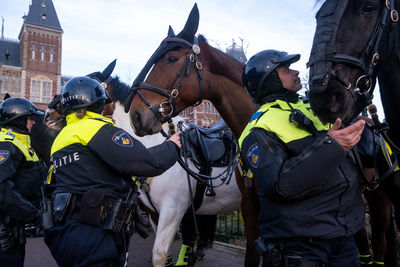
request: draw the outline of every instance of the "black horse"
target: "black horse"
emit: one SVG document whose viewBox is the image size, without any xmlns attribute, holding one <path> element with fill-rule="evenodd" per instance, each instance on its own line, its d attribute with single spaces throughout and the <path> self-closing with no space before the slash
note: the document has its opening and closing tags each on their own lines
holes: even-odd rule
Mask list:
<svg viewBox="0 0 400 267">
<path fill-rule="evenodd" d="M 378 126 L 382 126 L 377 119 L 376 112 L 371 104 L 376 80 L 379 82 L 380 92 L 385 114 L 389 129 L 380 128 L 391 144 L 391 148 L 397 152 L 400 145 L 400 114 L 397 108 L 397 104 L 400 99 L 400 78 L 398 74 L 400 69 L 400 29 L 398 25 L 398 14 L 396 10 L 400 7 L 400 0 L 326 0 L 317 14 L 317 26 L 309 62 L 310 72 L 310 88 L 309 97 L 312 108 L 323 121 L 332 122 L 339 117 L 343 122 L 347 123 L 354 119 L 368 105 Z M 399 188 L 396 184 L 399 178 L 398 172 L 393 172 L 385 179 L 380 181 L 379 188 L 384 191 L 397 209 L 400 210 Z M 396 166 L 388 167 L 386 159 L 376 161 L 378 174 L 382 176 L 387 170 L 396 171 Z M 399 218 L 396 223 L 400 226 Z"/>
</svg>

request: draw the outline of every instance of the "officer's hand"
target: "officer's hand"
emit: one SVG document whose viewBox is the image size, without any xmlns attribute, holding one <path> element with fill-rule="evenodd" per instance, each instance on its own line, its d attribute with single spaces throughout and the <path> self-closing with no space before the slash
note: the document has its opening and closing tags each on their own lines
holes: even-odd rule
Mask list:
<svg viewBox="0 0 400 267">
<path fill-rule="evenodd" d="M 340 118 L 337 118 L 331 129 L 328 131 L 328 135 L 330 136 L 342 146 L 346 151 L 354 147 L 359 141 L 364 128 L 365 122 L 364 120 L 360 120 L 353 124 L 345 128 L 341 129 L 340 128 L 340 127 L 342 123 Z"/>
<path fill-rule="evenodd" d="M 180 137 L 181 131 L 178 131 L 169 138 L 168 137 L 167 141 L 171 141 L 175 143 L 180 149 L 181 147 Z"/>
</svg>

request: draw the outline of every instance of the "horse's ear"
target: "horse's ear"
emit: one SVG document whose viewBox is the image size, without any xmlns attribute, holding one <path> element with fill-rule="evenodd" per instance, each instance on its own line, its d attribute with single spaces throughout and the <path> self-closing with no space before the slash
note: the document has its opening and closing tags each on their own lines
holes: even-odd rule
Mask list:
<svg viewBox="0 0 400 267">
<path fill-rule="evenodd" d="M 168 33 L 168 37 L 175 37 L 175 34 L 171 26 L 169 25 Z"/>
<path fill-rule="evenodd" d="M 107 80 L 110 76 L 114 69 L 116 64 L 116 60 L 118 59 L 114 59 L 102 72 L 101 75 L 102 79 L 104 79 L 103 81 Z"/>
<path fill-rule="evenodd" d="M 11 97 L 9 93 L 7 93 L 4 95 L 4 99 L 2 100 L 5 100 Z"/>
<path fill-rule="evenodd" d="M 178 37 L 184 39 L 189 42 L 192 43 L 195 35 L 197 31 L 199 22 L 199 11 L 196 2 L 190 13 L 186 23 L 183 29 L 177 36 Z"/>
</svg>

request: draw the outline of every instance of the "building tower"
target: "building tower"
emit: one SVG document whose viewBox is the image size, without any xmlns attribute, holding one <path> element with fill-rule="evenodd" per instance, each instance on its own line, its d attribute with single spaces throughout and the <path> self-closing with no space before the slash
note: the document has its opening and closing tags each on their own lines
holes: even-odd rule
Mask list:
<svg viewBox="0 0 400 267">
<path fill-rule="evenodd" d="M 45 108 L 60 87 L 61 83 L 61 66 L 62 44 L 62 37 L 63 31 L 60 25 L 52 0 L 32 0 L 29 10 L 28 15 L 23 17 L 24 21 L 18 37 L 20 41 L 0 39 L 1 67 L 2 69 L 0 78 L 3 82 L 0 88 L 0 93 L 4 93 L 8 92 L 13 96 L 27 97 L 39 107 Z"/>
</svg>

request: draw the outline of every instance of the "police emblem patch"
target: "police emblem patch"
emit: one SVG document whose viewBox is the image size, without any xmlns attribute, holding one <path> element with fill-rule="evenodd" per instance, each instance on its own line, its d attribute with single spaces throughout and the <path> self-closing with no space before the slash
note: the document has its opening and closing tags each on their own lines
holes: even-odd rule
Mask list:
<svg viewBox="0 0 400 267">
<path fill-rule="evenodd" d="M 10 152 L 5 150 L 0 150 L 0 166 L 3 163 L 9 158 Z"/>
<path fill-rule="evenodd" d="M 123 131 L 120 131 L 113 135 L 112 140 L 112 141 L 121 146 L 126 147 L 132 147 L 133 145 L 133 143 L 131 138 L 127 133 Z"/>
<path fill-rule="evenodd" d="M 248 161 L 251 165 L 252 167 L 257 168 L 259 164 L 260 160 L 260 151 L 259 147 L 257 143 L 255 143 L 249 148 L 246 154 Z"/>
</svg>

